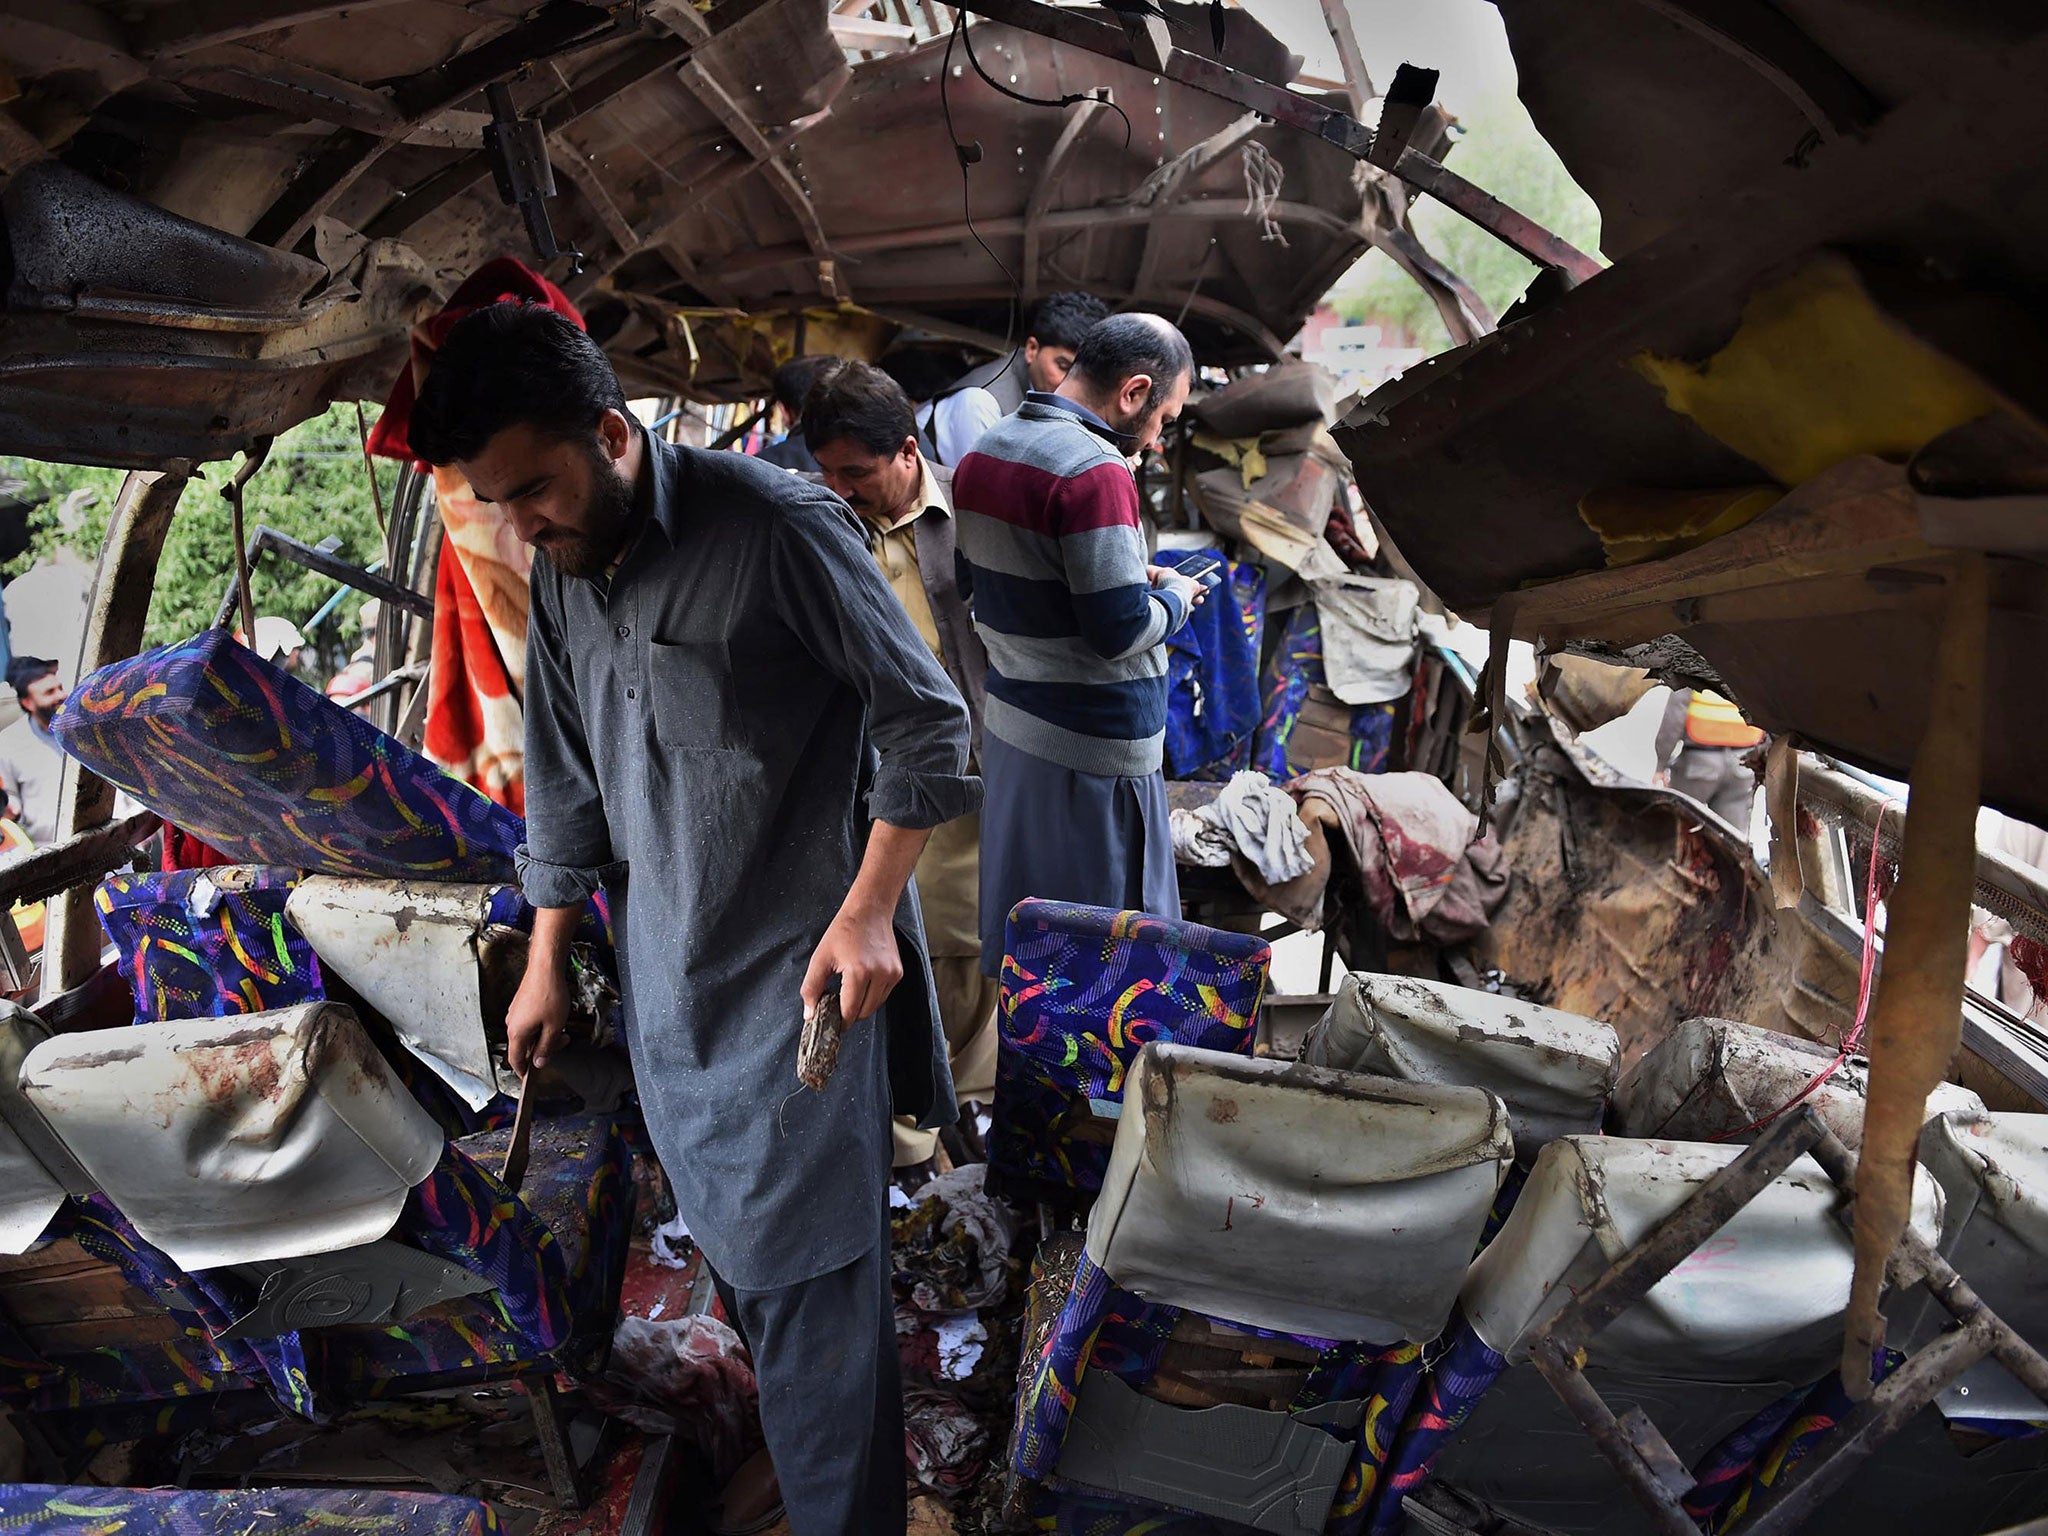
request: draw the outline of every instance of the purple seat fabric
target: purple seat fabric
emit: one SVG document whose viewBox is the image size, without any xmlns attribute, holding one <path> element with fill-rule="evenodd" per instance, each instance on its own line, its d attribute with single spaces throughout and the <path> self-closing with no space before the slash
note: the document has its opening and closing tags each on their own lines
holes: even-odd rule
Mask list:
<svg viewBox="0 0 2048 1536">
<path fill-rule="evenodd" d="M 514 880 L 512 854 L 524 834 L 520 818 L 452 778 L 361 718 L 262 660 L 223 629 L 103 667 L 81 681 L 51 726 L 61 747 L 111 783 L 237 862 L 276 865 L 326 874 L 504 883 Z"/>
<path fill-rule="evenodd" d="M 1010 1458 L 1016 1471 L 1027 1479 L 1060 1487 L 1056 1469 L 1085 1371 L 1109 1371 L 1140 1391 L 1152 1381 L 1181 1309 L 1150 1304 L 1113 1284 L 1106 1273 L 1081 1251 L 1068 1275 L 1063 1254 L 1034 1273 L 1031 1306 L 1038 1318 L 1028 1321 Z M 1421 1344 L 1375 1346 L 1278 1334 L 1219 1318 L 1211 1320 L 1254 1337 L 1286 1338 L 1321 1350 L 1291 1406 L 1297 1410 L 1363 1397 L 1367 1406 L 1325 1528 L 1330 1536 L 1359 1536 L 1395 1434 L 1423 1372 Z M 1048 1326 L 1043 1313 L 1056 1308 Z M 1064 1285 L 1063 1298 L 1050 1294 Z"/>
<path fill-rule="evenodd" d="M 1469 1416 L 1475 1404 L 1506 1368 L 1506 1358 L 1482 1341 L 1460 1314 L 1454 1314 L 1439 1351 L 1429 1362 L 1419 1396 L 1396 1435 L 1377 1492 L 1367 1513 L 1366 1528 L 1376 1536 L 1390 1536 L 1402 1528 L 1401 1501 L 1428 1481 L 1445 1446 Z"/>
<path fill-rule="evenodd" d="M 159 873 L 108 875 L 95 894 L 96 912 L 134 997 L 138 1021 L 212 1018 L 284 1008 L 326 997 L 319 960 L 286 916 L 285 903 L 300 878 L 296 870 L 261 866 L 233 866 Z"/>
<path fill-rule="evenodd" d="M 502 1527 L 491 1505 L 464 1497 L 360 1490 L 272 1489 L 230 1491 L 77 1487 L 26 1483 L 0 1485 L 0 1530 L 32 1530 L 44 1536 L 105 1536 L 117 1530 L 125 1536 L 245 1536 L 256 1530 L 268 1536 L 333 1536 L 336 1531 L 388 1532 L 395 1536 L 494 1536 Z"/>
<path fill-rule="evenodd" d="M 578 1374 L 590 1366 L 608 1341 L 630 1227 L 630 1157 L 622 1131 L 608 1116 L 540 1120 L 533 1128 L 529 1167 L 520 1193 L 514 1196 L 497 1178 L 511 1136 L 509 1127 L 451 1143 L 435 1173 L 411 1192 L 392 1236 L 491 1279 L 495 1291 L 451 1301 L 401 1325 L 331 1327 L 317 1332 L 321 1385 L 352 1399 L 393 1395 L 425 1385 L 479 1379 L 530 1368 L 561 1368 Z"/>
<path fill-rule="evenodd" d="M 1018 904 L 1008 919 L 1000 996 L 997 1083 L 988 1147 L 991 1187 L 1011 1198 L 1071 1199 L 1073 1192 L 1099 1190 L 1108 1158 L 1107 1138 L 1087 1111 L 1091 1100 L 1121 1101 L 1125 1073 L 1144 1043 L 1160 1040 L 1248 1056 L 1272 953 L 1263 939 L 1131 912 L 1029 899 Z"/>
</svg>

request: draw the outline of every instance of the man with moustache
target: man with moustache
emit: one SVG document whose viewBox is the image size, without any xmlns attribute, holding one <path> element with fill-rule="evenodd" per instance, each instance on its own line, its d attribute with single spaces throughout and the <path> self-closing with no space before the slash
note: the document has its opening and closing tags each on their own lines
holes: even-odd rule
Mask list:
<svg viewBox="0 0 2048 1536">
<path fill-rule="evenodd" d="M 885 1199 L 891 1099 L 929 1128 L 955 1115 L 911 872 L 932 828 L 976 809 L 965 709 L 866 551 L 856 519 L 829 491 L 742 455 L 673 447 L 641 429 L 599 347 L 569 320 L 539 307 L 501 302 L 461 320 L 438 351 L 409 424 L 412 447 L 432 463 L 453 463 L 534 549 L 526 685 L 527 826 L 519 873 L 537 913 L 526 974 L 507 1019 L 512 1066 L 523 1074 L 557 1050 L 568 1009 L 566 947 L 584 902 L 602 884 L 612 902 L 628 1037 L 646 1120 L 686 1220 L 755 1359 L 766 1436 L 796 1536 L 904 1530 L 903 1436 Z M 799 1020 L 835 983 L 847 1026 L 835 1074 L 822 1094 L 798 1087 Z"/>
</svg>

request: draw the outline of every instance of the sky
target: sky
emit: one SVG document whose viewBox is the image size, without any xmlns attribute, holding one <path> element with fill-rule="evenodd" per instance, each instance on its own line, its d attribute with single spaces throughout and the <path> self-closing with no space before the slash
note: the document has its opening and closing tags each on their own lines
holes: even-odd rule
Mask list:
<svg viewBox="0 0 2048 1536">
<path fill-rule="evenodd" d="M 1516 76 L 1503 25 L 1494 6 L 1486 0 L 1349 0 L 1347 8 L 1374 86 L 1383 92 L 1403 61 L 1440 70 L 1438 98 L 1454 115 L 1487 117 L 1489 107 L 1515 96 Z M 1318 0 L 1239 0 L 1244 9 L 1303 59 L 1305 74 L 1340 80 L 1341 70 Z"/>
</svg>

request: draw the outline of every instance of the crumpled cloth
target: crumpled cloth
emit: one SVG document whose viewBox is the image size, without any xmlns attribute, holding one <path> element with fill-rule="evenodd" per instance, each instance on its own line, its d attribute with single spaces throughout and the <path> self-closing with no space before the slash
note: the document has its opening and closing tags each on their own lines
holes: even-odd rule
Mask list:
<svg viewBox="0 0 2048 1536">
<path fill-rule="evenodd" d="M 969 1164 L 933 1178 L 917 1191 L 910 1207 L 892 1212 L 892 1258 L 898 1290 L 920 1311 L 931 1314 L 968 1312 L 1001 1304 L 1009 1285 L 1011 1256 L 1017 1236 L 1014 1220 L 1006 1207 L 983 1191 L 984 1164 Z"/>
<path fill-rule="evenodd" d="M 1397 578 L 1346 575 L 1311 583 L 1322 635 L 1322 657 L 1326 684 L 1343 703 L 1354 706 L 1391 702 L 1409 692 L 1413 678 L 1420 594 L 1416 584 Z"/>
<path fill-rule="evenodd" d="M 628 1316 L 619 1321 L 604 1379 L 582 1384 L 595 1406 L 649 1434 L 676 1433 L 700 1448 L 711 1466 L 715 1485 L 722 1486 L 746 1459 L 765 1444 L 759 1418 L 758 1390 L 750 1357 L 734 1330 L 707 1314 L 654 1321 Z"/>
<path fill-rule="evenodd" d="M 1249 770 L 1236 773 L 1213 801 L 1190 812 L 1175 811 L 1170 818 L 1177 862 L 1216 868 L 1228 863 L 1232 853 L 1242 854 L 1268 884 L 1277 884 L 1303 876 L 1315 866 L 1308 845 L 1308 832 L 1290 795 L 1274 786 L 1264 773 Z"/>
<path fill-rule="evenodd" d="M 1418 772 L 1364 775 L 1343 767 L 1304 774 L 1289 787 L 1297 796 L 1322 800 L 1335 812 L 1335 826 L 1352 853 L 1369 903 L 1394 940 L 1459 944 L 1485 931 L 1508 893 L 1508 858 L 1491 833 L 1477 838 L 1477 818 L 1434 775 Z"/>
<path fill-rule="evenodd" d="M 678 1214 L 652 1232 L 650 1242 L 650 1257 L 654 1263 L 672 1269 L 687 1269 L 693 1261 L 696 1249 L 682 1215 Z"/>
<path fill-rule="evenodd" d="M 904 1395 L 906 1465 L 921 1485 L 938 1493 L 950 1495 L 962 1492 L 974 1482 L 985 1460 L 989 1437 L 988 1429 L 962 1401 L 934 1388 L 909 1387 Z"/>
</svg>

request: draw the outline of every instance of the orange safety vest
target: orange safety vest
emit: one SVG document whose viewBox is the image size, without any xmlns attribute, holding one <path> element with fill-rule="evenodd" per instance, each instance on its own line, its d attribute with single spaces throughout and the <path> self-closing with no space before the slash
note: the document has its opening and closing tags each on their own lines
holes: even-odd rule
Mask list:
<svg viewBox="0 0 2048 1536">
<path fill-rule="evenodd" d="M 1745 749 L 1756 746 L 1764 740 L 1765 733 L 1747 722 L 1735 704 L 1717 694 L 1703 690 L 1694 690 L 1687 706 L 1685 720 L 1685 739 L 1691 744 L 1704 747 Z"/>
</svg>

